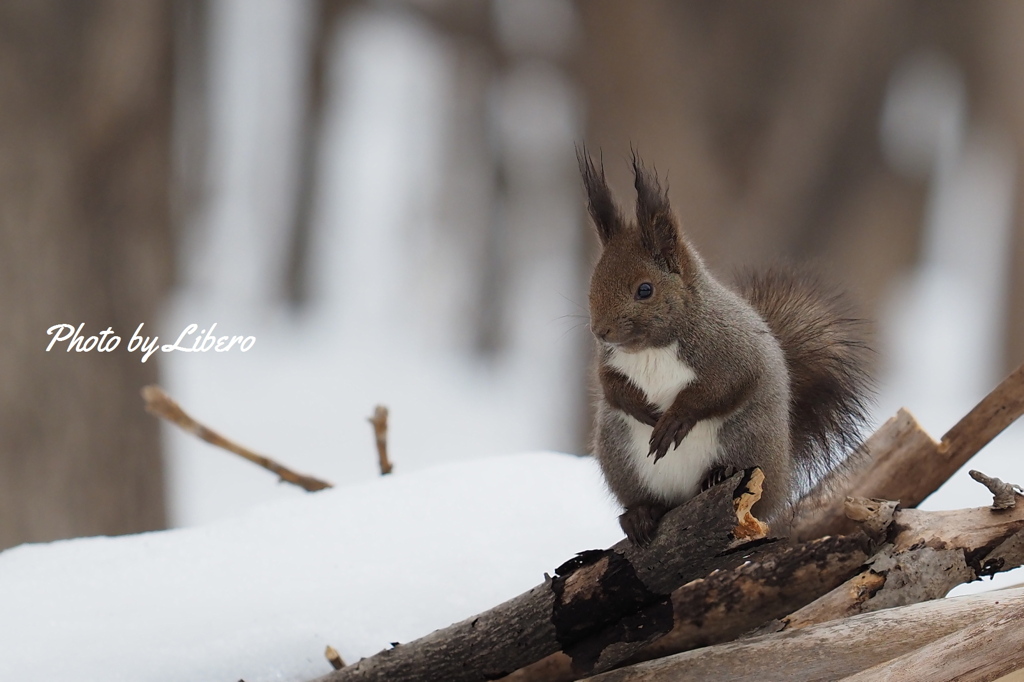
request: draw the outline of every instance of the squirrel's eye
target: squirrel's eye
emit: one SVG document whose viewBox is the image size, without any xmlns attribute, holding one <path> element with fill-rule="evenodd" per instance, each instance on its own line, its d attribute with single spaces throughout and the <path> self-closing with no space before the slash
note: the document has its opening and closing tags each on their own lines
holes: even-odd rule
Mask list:
<svg viewBox="0 0 1024 682">
<path fill-rule="evenodd" d="M 653 293 L 653 286 L 649 283 L 644 283 L 640 284 L 636 292 L 636 299 L 641 300 L 647 299 L 651 297 Z"/>
</svg>

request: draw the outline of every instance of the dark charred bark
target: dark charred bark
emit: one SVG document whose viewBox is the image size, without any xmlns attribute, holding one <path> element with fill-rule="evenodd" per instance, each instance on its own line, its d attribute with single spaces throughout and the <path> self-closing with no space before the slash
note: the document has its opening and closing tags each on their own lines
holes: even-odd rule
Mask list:
<svg viewBox="0 0 1024 682">
<path fill-rule="evenodd" d="M 763 526 L 749 515 L 749 508 L 760 496 L 759 470 L 740 473 L 666 514 L 651 545 L 642 548 L 623 541 L 609 549 L 584 552 L 556 569 L 556 575 L 531 590 L 491 610 L 407 644 L 399 645 L 321 678 L 322 682 L 357 680 L 479 680 L 496 679 L 559 650 L 569 650 L 624 619 L 626 630 L 648 627 L 668 631 L 672 628 L 673 612 L 667 598 L 677 587 L 717 570 L 733 568 L 774 543 L 764 539 Z"/>
<path fill-rule="evenodd" d="M 773 622 L 827 593 L 858 572 L 870 557 L 874 543 L 864 534 L 819 539 L 796 546 L 775 544 L 762 551 L 751 561 L 730 570 L 718 571 L 676 589 L 671 596 L 617 623 L 569 650 L 552 655 L 509 676 L 504 682 L 565 682 L 616 667 L 625 663 L 642 661 L 732 640 L 744 633 Z"/>
</svg>

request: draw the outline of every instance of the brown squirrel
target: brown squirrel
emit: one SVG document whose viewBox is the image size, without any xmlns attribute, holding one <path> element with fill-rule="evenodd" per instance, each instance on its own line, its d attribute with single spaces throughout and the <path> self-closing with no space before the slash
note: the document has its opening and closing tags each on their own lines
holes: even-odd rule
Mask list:
<svg viewBox="0 0 1024 682">
<path fill-rule="evenodd" d="M 844 300 L 809 276 L 777 269 L 745 278 L 734 292 L 713 277 L 679 227 L 656 175 L 647 171 L 635 153 L 633 159 L 637 197 L 635 222 L 625 220 L 615 204 L 604 176 L 584 151 L 577 155 L 591 215 L 603 248 L 589 285 L 591 328 L 598 341 L 598 372 L 600 388 L 594 449 L 609 488 L 625 509 L 619 523 L 631 542 L 648 544 L 663 513 L 739 470 L 759 465 L 765 473 L 764 493 L 754 512 L 777 525 L 797 496 L 825 474 L 837 468 L 856 444 L 868 403 L 867 348 L 860 337 L 860 321 L 849 316 Z"/>
</svg>

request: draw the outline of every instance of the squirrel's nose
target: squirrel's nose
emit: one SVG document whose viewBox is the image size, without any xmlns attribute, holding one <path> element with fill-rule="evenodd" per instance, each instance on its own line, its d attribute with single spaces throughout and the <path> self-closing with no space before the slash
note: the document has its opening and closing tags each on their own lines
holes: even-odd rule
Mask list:
<svg viewBox="0 0 1024 682">
<path fill-rule="evenodd" d="M 601 326 L 594 329 L 595 335 L 602 341 L 606 341 L 609 335 L 611 335 L 612 331 L 611 327 L 607 325 Z"/>
</svg>

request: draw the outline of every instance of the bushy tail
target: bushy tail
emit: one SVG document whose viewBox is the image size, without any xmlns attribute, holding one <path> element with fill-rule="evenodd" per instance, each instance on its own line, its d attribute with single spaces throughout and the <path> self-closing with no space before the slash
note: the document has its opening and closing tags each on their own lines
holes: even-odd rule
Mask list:
<svg viewBox="0 0 1024 682">
<path fill-rule="evenodd" d="M 790 432 L 796 470 L 809 473 L 804 486 L 812 486 L 827 474 L 835 474 L 845 461 L 850 463 L 859 443 L 870 399 L 871 384 L 867 370 L 870 353 L 864 339 L 864 321 L 850 316 L 850 308 L 842 296 L 808 274 L 778 270 L 770 270 L 763 273 L 747 275 L 739 283 L 740 292 L 763 317 L 783 348 L 790 376 Z"/>
</svg>

